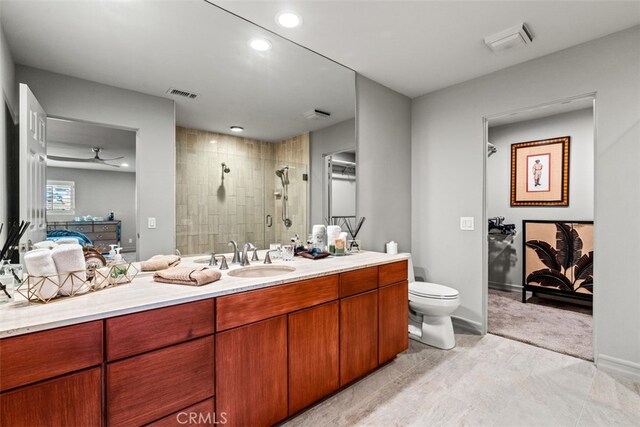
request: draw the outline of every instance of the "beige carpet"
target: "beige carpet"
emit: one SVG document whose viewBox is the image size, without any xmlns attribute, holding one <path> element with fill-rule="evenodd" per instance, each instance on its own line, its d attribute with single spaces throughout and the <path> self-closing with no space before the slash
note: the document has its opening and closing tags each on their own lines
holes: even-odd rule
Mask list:
<svg viewBox="0 0 640 427">
<path fill-rule="evenodd" d="M 568 303 L 558 302 L 544 298 L 536 297 L 529 297 L 527 304 L 520 303 L 521 293 L 517 292 L 509 292 L 489 289 L 488 308 L 488 332 L 494 334 L 558 352 L 591 361 L 593 360 L 592 321 L 591 308 Z"/>
</svg>

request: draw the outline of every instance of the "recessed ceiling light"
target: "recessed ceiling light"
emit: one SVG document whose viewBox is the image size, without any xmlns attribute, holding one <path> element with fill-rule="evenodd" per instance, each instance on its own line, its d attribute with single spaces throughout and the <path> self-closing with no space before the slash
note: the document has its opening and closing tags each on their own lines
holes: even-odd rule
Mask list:
<svg viewBox="0 0 640 427">
<path fill-rule="evenodd" d="M 280 11 L 276 16 L 276 22 L 281 26 L 285 28 L 294 28 L 300 26 L 302 23 L 302 19 L 299 15 L 294 12 L 290 11 Z"/>
<path fill-rule="evenodd" d="M 249 46 L 255 50 L 258 51 L 262 52 L 270 50 L 272 46 L 270 42 L 268 40 L 259 38 L 255 38 L 250 40 L 249 41 Z"/>
<path fill-rule="evenodd" d="M 243 127 L 237 126 L 231 126 L 230 129 L 232 132 L 241 132 L 245 129 Z"/>
<path fill-rule="evenodd" d="M 121 166 L 123 167 L 127 167 L 130 165 L 127 163 L 121 163 Z"/>
</svg>

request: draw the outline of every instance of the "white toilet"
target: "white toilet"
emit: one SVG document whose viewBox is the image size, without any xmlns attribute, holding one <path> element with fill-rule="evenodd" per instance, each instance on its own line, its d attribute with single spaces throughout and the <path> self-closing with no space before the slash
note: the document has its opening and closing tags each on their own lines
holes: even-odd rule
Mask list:
<svg viewBox="0 0 640 427">
<path fill-rule="evenodd" d="M 408 261 L 409 293 L 409 338 L 437 348 L 448 350 L 455 346 L 455 339 L 452 322 L 450 315 L 460 304 L 458 291 L 449 287 L 437 284 L 425 282 L 416 282 L 411 258 L 410 256 Z"/>
</svg>

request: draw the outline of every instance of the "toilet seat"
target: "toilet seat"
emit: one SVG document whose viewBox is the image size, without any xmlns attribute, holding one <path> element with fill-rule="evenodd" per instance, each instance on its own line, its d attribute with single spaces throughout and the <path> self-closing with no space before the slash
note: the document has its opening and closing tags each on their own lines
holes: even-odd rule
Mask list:
<svg viewBox="0 0 640 427">
<path fill-rule="evenodd" d="M 420 297 L 436 299 L 457 299 L 459 294 L 458 291 L 452 288 L 434 283 L 424 282 L 411 282 L 409 285 L 409 293 Z"/>
</svg>

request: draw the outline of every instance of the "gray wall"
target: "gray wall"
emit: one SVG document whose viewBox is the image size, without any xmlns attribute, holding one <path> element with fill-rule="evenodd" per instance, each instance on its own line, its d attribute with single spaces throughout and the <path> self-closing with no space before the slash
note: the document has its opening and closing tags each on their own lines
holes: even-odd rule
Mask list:
<svg viewBox="0 0 640 427">
<path fill-rule="evenodd" d="M 310 213 L 310 226 L 317 224 L 324 224 L 323 211 L 323 172 L 324 166 L 323 159 L 323 155 L 345 150 L 355 149 L 356 143 L 355 132 L 356 128 L 355 123 L 355 119 L 350 119 L 317 131 L 309 133 L 310 153 Z"/>
<path fill-rule="evenodd" d="M 137 130 L 136 165 L 138 192 L 137 200 L 140 238 L 138 245 L 138 254 L 141 260 L 159 253 L 173 253 L 175 249 L 175 117 L 174 101 L 170 100 L 37 69 L 18 65 L 16 69 L 17 82 L 28 84 L 49 116 L 90 122 Z M 147 217 L 156 217 L 157 229 L 147 229 Z"/>
<path fill-rule="evenodd" d="M 587 93 L 597 92 L 596 111 L 597 135 L 595 149 L 595 277 L 597 281 L 594 300 L 596 358 L 598 365 L 640 374 L 640 288 L 638 281 L 637 265 L 640 258 L 640 223 L 640 186 L 636 177 L 640 158 L 640 28 L 636 27 L 414 99 L 412 111 L 412 210 L 413 252 L 415 265 L 424 268 L 428 280 L 452 286 L 460 290 L 462 306 L 455 314 L 479 326 L 484 320 L 483 308 L 487 293 L 483 283 L 483 263 L 486 240 L 483 213 L 483 168 L 486 150 L 483 140 L 483 117 Z M 475 216 L 477 227 L 471 232 L 459 230 L 459 216 Z"/>
<path fill-rule="evenodd" d="M 385 251 L 385 242 L 393 240 L 399 243 L 399 251 L 409 252 L 411 245 L 411 191 L 412 185 L 410 168 L 411 164 L 411 99 L 360 75 L 356 77 L 357 110 L 358 114 L 357 127 L 358 142 L 357 151 L 357 178 L 358 182 L 357 201 L 357 215 L 367 217 L 359 236 L 365 250 Z"/>
<path fill-rule="evenodd" d="M 0 224 L 5 224 L 5 226 L 0 234 L 0 244 L 4 243 L 6 233 L 8 228 L 6 224 L 7 218 L 8 191 L 6 179 L 6 172 L 7 168 L 6 159 L 6 151 L 7 147 L 6 134 L 6 126 L 12 123 L 5 123 L 5 108 L 4 103 L 6 102 L 13 114 L 17 116 L 17 86 L 15 83 L 15 67 L 12 56 L 8 47 L 5 36 L 0 25 L 0 83 L 2 87 L 2 95 L 3 101 L 0 113 L 0 192 Z"/>
<path fill-rule="evenodd" d="M 119 172 L 51 167 L 47 167 L 47 180 L 75 181 L 75 213 L 67 215 L 58 215 L 47 214 L 47 221 L 71 221 L 77 216 L 89 215 L 106 217 L 110 211 L 114 212 L 116 220 L 121 220 L 121 246 L 127 251 L 135 251 L 136 245 L 136 226 L 135 203 L 136 173 Z"/>
<path fill-rule="evenodd" d="M 594 202 L 594 132 L 593 109 L 590 108 L 535 120 L 530 120 L 513 124 L 489 128 L 489 141 L 495 145 L 498 151 L 487 159 L 486 181 L 487 189 L 487 217 L 504 216 L 506 222 L 516 224 L 517 234 L 512 238 L 505 239 L 501 236 L 492 236 L 489 240 L 489 285 L 521 287 L 522 282 L 522 220 L 593 220 Z M 568 207 L 510 207 L 511 144 L 521 142 L 552 138 L 570 135 L 570 163 L 569 196 L 570 202 Z"/>
</svg>

